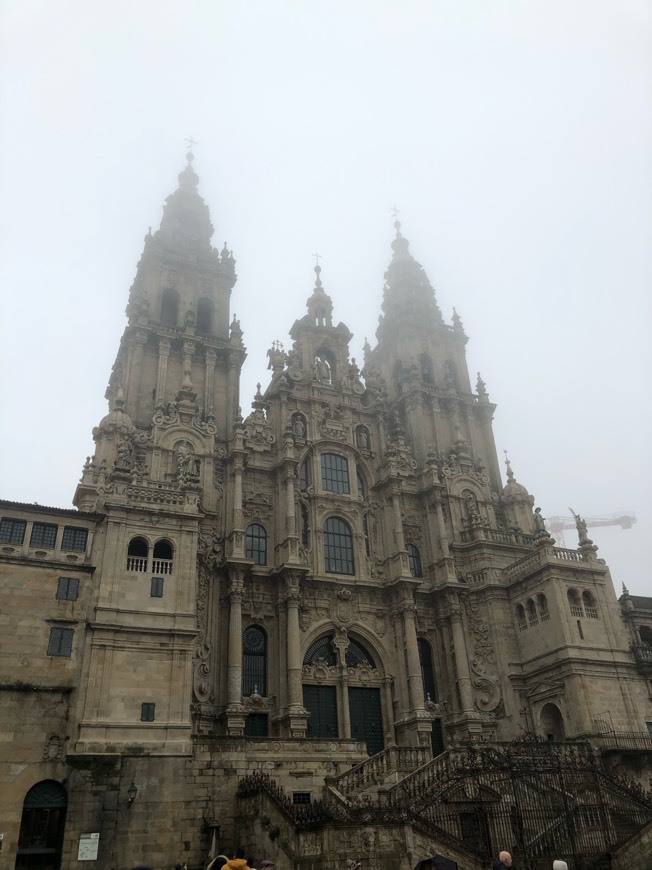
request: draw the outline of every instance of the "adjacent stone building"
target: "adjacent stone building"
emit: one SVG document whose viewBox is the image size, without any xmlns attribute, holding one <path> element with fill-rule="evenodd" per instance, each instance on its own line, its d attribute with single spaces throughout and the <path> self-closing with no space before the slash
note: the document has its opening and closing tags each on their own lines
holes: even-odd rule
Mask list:
<svg viewBox="0 0 652 870">
<path fill-rule="evenodd" d="M 534 867 L 550 854 L 642 868 L 652 803 L 646 791 L 652 766 L 652 599 L 614 593 L 610 574 L 578 516 L 578 549 L 556 548 L 530 495 L 508 467 L 504 486 L 492 432 L 493 407 L 481 378 L 472 386 L 465 358 L 466 335 L 459 317 L 445 323 L 430 282 L 396 223 L 375 346 L 366 346 L 361 367 L 349 355 L 350 330 L 336 321 L 317 266 L 305 313 L 291 325 L 289 350 L 276 341 L 267 352 L 269 377 L 243 418 L 238 385 L 245 352 L 241 327 L 229 310 L 236 274 L 233 253 L 211 247 L 212 227 L 190 156 L 155 234 L 148 234 L 128 301 L 127 323 L 107 390 L 110 411 L 93 431 L 96 452 L 85 463 L 71 511 L 0 501 L 1 628 L 0 637 L 0 816 L 3 828 L 0 867 L 76 868 L 81 857 L 97 868 L 203 866 L 209 854 L 244 843 L 256 857 L 275 857 L 279 870 L 340 867 L 354 852 L 381 867 L 411 866 L 433 846 L 465 867 L 480 868 L 489 853 L 508 847 Z"/>
</svg>

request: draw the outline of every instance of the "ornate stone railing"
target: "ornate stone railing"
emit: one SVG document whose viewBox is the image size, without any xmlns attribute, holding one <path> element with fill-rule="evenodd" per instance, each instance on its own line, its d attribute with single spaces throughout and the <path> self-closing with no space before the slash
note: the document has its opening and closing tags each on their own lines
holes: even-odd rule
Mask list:
<svg viewBox="0 0 652 870">
<path fill-rule="evenodd" d="M 448 750 L 414 771 L 388 790 L 384 796 L 387 804 L 395 804 L 407 801 L 411 804 L 418 798 L 422 797 L 425 791 L 432 792 L 435 788 L 448 780 L 455 767 L 465 755 L 465 750 Z"/>
<path fill-rule="evenodd" d="M 575 550 L 560 548 L 554 548 L 553 551 L 554 559 L 577 562 L 585 562 L 586 560 L 582 554 Z"/>
<path fill-rule="evenodd" d="M 488 528 L 482 526 L 478 526 L 462 531 L 459 537 L 463 543 L 468 543 L 474 541 L 485 541 L 495 543 L 503 543 L 509 545 L 532 546 L 534 540 L 533 536 L 517 532 Z"/>
<path fill-rule="evenodd" d="M 420 767 L 426 762 L 429 752 L 423 747 L 393 747 L 386 749 L 337 776 L 327 779 L 327 784 L 333 786 L 341 795 L 347 795 L 365 788 L 373 784 L 382 783 L 392 772 L 408 772 Z"/>
</svg>

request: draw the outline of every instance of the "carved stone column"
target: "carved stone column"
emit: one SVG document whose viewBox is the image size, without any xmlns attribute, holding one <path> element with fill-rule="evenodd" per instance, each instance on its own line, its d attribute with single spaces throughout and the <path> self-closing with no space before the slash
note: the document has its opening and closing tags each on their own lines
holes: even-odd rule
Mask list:
<svg viewBox="0 0 652 870">
<path fill-rule="evenodd" d="M 207 414 L 213 411 L 213 395 L 214 373 L 216 361 L 216 353 L 212 350 L 206 350 L 205 357 L 206 364 L 205 377 L 204 406 Z"/>
<path fill-rule="evenodd" d="M 228 594 L 229 602 L 229 623 L 227 669 L 227 733 L 231 736 L 242 736 L 244 731 L 245 713 L 242 702 L 242 602 L 244 591 L 244 570 L 240 568 L 231 568 Z"/>
<path fill-rule="evenodd" d="M 474 713 L 474 709 L 470 670 L 469 665 L 462 618 L 462 612 L 458 594 L 452 591 L 449 595 L 449 613 L 454 651 L 456 677 L 463 713 Z"/>
<path fill-rule="evenodd" d="M 168 339 L 162 338 L 159 341 L 159 345 L 158 349 L 159 353 L 157 374 L 156 395 L 155 399 L 157 403 L 164 403 L 166 381 L 167 367 L 168 360 L 171 347 L 171 343 Z"/>
<path fill-rule="evenodd" d="M 297 572 L 288 572 L 286 579 L 285 601 L 287 616 L 286 648 L 287 652 L 287 671 L 288 705 L 285 723 L 291 737 L 303 737 L 307 728 L 307 714 L 303 706 L 302 677 L 302 662 L 300 652 L 299 604 L 301 599 L 300 586 L 301 573 Z"/>
<path fill-rule="evenodd" d="M 345 628 L 341 627 L 337 630 L 333 643 L 337 652 L 338 674 L 337 698 L 339 717 L 339 728 L 340 736 L 344 738 L 350 739 L 351 735 L 350 710 L 348 692 L 348 676 L 346 662 L 346 651 L 349 645 L 349 641 L 348 634 Z"/>
<path fill-rule="evenodd" d="M 128 365 L 128 373 L 123 386 L 126 393 L 126 411 L 132 418 L 137 416 L 139 408 L 139 390 L 141 378 L 144 347 L 147 340 L 147 333 L 143 330 L 137 330 L 134 337 L 135 343 L 132 348 Z"/>
<path fill-rule="evenodd" d="M 392 691 L 393 679 L 390 675 L 386 675 L 383 679 L 384 707 L 385 711 L 385 742 L 386 748 L 396 745 L 396 737 L 394 715 Z"/>
<path fill-rule="evenodd" d="M 411 602 L 403 602 L 402 609 L 403 625 L 407 658 L 407 681 L 411 711 L 424 711 L 424 698 L 416 628 L 416 606 Z"/>
</svg>

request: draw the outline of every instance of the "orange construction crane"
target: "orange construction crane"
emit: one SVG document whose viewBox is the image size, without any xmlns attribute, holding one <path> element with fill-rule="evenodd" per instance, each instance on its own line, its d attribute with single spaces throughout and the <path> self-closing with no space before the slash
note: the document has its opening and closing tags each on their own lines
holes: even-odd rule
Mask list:
<svg viewBox="0 0 652 870">
<path fill-rule="evenodd" d="M 623 512 L 616 514 L 599 516 L 595 517 L 584 517 L 586 524 L 588 528 L 604 526 L 619 526 L 623 529 L 630 529 L 637 521 L 633 512 Z M 563 530 L 576 529 L 576 522 L 575 517 L 555 516 L 546 519 L 546 526 L 548 530 L 556 539 L 560 546 L 565 547 Z"/>
</svg>

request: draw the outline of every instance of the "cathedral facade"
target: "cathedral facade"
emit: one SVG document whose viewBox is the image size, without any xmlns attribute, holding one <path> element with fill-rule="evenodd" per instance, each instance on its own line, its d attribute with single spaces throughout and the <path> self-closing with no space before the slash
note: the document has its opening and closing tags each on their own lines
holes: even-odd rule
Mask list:
<svg viewBox="0 0 652 870">
<path fill-rule="evenodd" d="M 202 867 L 209 855 L 245 844 L 256 857 L 273 857 L 280 869 L 341 866 L 346 856 L 362 851 L 380 867 L 414 864 L 432 845 L 464 867 L 476 868 L 497 847 L 545 857 L 546 840 L 515 819 L 514 799 L 492 781 L 473 781 L 472 749 L 510 746 L 532 765 L 554 746 L 585 752 L 611 776 L 635 782 L 621 797 L 640 824 L 597 845 L 603 821 L 595 822 L 595 855 L 624 849 L 650 819 L 645 811 L 652 753 L 652 599 L 615 593 L 609 571 L 578 516 L 578 548 L 557 548 L 528 492 L 508 467 L 504 485 L 492 432 L 493 406 L 481 379 L 470 382 L 461 319 L 445 322 L 428 278 L 396 224 L 375 346 L 366 345 L 361 367 L 349 356 L 350 331 L 335 320 L 318 266 L 305 314 L 292 324 L 287 351 L 278 341 L 270 347 L 267 383 L 243 417 L 238 380 L 246 354 L 239 322 L 230 315 L 230 295 L 236 281 L 234 254 L 211 247 L 212 228 L 190 157 L 156 232 L 148 234 L 127 303 L 127 321 L 107 390 L 110 411 L 93 431 L 95 454 L 86 460 L 70 511 L 0 501 L 0 569 L 2 576 L 0 815 L 4 824 L 0 867 L 71 867 L 86 859 L 102 870 L 137 865 Z M 431 797 L 445 780 L 456 820 L 435 819 Z M 553 844 L 568 856 L 583 852 L 567 830 Z M 521 806 L 550 807 L 529 782 Z M 397 813 L 403 801 L 420 809 L 418 819 Z M 466 779 L 466 811 L 453 785 Z M 494 826 L 500 804 L 511 825 Z"/>
</svg>

